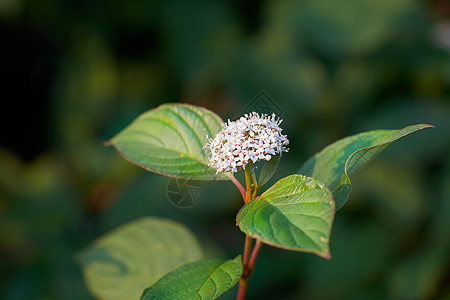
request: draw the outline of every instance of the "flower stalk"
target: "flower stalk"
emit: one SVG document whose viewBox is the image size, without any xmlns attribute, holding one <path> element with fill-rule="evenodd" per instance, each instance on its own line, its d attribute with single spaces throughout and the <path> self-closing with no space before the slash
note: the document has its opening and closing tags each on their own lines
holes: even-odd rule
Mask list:
<svg viewBox="0 0 450 300">
<path fill-rule="evenodd" d="M 249 165 L 246 165 L 245 167 L 245 171 L 246 189 L 246 201 L 244 202 L 249 203 L 252 199 L 253 192 L 252 187 L 252 183 L 253 175 Z"/>
<path fill-rule="evenodd" d="M 233 175 L 233 174 L 226 173 L 225 175 L 232 181 L 239 190 L 244 201 L 246 204 L 246 199 L 247 195 L 245 194 L 247 194 L 245 189 L 242 185 Z"/>
<path fill-rule="evenodd" d="M 237 295 L 236 300 L 244 300 L 246 296 L 248 287 L 248 282 L 250 278 L 253 273 L 256 260 L 257 256 L 262 245 L 260 241 L 256 240 L 253 250 L 251 250 L 253 240 L 250 236 L 246 235 L 244 247 L 243 258 L 243 273 L 239 281 L 239 286 Z M 258 187 L 255 179 L 253 173 L 248 164 L 245 169 L 246 189 L 246 198 L 245 202 L 248 203 L 252 201 L 255 197 L 254 195 L 257 194 Z"/>
</svg>

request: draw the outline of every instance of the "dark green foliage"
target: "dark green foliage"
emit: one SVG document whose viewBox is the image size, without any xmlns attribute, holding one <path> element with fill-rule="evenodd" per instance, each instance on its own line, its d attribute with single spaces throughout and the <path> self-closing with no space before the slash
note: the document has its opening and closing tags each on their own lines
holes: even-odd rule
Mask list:
<svg viewBox="0 0 450 300">
<path fill-rule="evenodd" d="M 263 246 L 247 299 L 432 299 L 449 297 L 448 279 L 450 242 L 449 227 L 450 133 L 449 68 L 448 50 L 437 37 L 440 20 L 448 16 L 436 1 L 359 1 L 339 0 L 328 6 L 326 1 L 263 1 L 250 6 L 241 1 L 196 1 L 195 5 L 184 1 L 3 1 L 0 7 L 0 29 L 8 34 L 2 36 L 3 96 L 3 134 L 11 133 L 23 144 L 22 151 L 2 137 L 0 160 L 0 298 L 5 300 L 26 299 L 91 299 L 74 256 L 103 233 L 144 215 L 160 216 L 182 222 L 200 238 L 207 258 L 230 258 L 241 252 L 243 243 L 241 230 L 233 226 L 241 198 L 229 181 L 204 184 L 202 198 L 194 208 L 181 210 L 173 206 L 167 199 L 168 178 L 146 172 L 123 160 L 114 149 L 102 145 L 143 112 L 166 102 L 186 102 L 209 108 L 225 120 L 239 117 L 260 91 L 264 90 L 282 111 L 284 132 L 291 141 L 289 153 L 284 154 L 276 173 L 262 191 L 280 179 L 295 172 L 312 155 L 340 138 L 375 129 L 397 129 L 412 124 L 432 123 L 437 129 L 416 133 L 387 149 L 372 163 L 352 177 L 351 200 L 338 212 L 331 240 L 333 259 L 328 262 L 318 257 Z M 45 111 L 39 127 L 34 118 L 40 113 L 37 107 Z M 33 144 L 39 136 L 46 136 L 39 148 Z M 27 130 L 16 130 L 20 123 L 28 124 Z M 24 149 L 33 155 L 22 155 Z"/>
</svg>

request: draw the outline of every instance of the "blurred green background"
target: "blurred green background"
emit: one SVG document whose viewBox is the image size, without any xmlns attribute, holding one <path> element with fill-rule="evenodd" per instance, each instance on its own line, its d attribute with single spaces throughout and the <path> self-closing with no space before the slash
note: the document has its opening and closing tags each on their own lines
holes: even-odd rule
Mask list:
<svg viewBox="0 0 450 300">
<path fill-rule="evenodd" d="M 199 204 L 189 209 L 175 208 L 167 198 L 168 178 L 147 172 L 126 162 L 110 147 L 102 145 L 141 113 L 165 102 L 186 102 L 210 108 L 225 119 L 239 117 L 262 90 L 281 110 L 284 132 L 291 139 L 290 152 L 283 157 L 279 170 L 271 182 L 295 172 L 308 157 L 339 138 L 371 129 L 394 129 L 417 123 L 429 123 L 437 126 L 400 140 L 364 169 L 353 176 L 353 190 L 348 203 L 336 216 L 331 242 L 332 260 L 326 261 L 313 255 L 263 247 L 250 286 L 248 299 L 450 299 L 450 3 L 446 0 L 415 1 L 411 0 L 259 1 L 150 1 L 0 0 L 1 129 L 0 170 L 0 299 L 91 299 L 73 255 L 108 230 L 144 215 L 161 216 L 183 222 L 199 237 L 209 258 L 230 258 L 242 252 L 243 236 L 235 225 L 235 216 L 241 204 L 240 195 L 230 182 L 205 183 Z M 233 299 L 235 291 L 222 298 Z"/>
</svg>

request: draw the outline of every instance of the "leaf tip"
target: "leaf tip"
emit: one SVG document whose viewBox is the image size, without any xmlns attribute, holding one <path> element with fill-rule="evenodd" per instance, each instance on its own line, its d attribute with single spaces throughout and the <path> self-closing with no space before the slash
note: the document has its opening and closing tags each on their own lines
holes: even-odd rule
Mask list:
<svg viewBox="0 0 450 300">
<path fill-rule="evenodd" d="M 103 146 L 108 147 L 113 145 L 113 143 L 110 139 L 109 141 L 105 141 L 103 142 Z"/>
<path fill-rule="evenodd" d="M 431 124 L 419 124 L 415 126 L 422 126 L 418 129 L 432 128 L 436 128 L 436 126 Z"/>
<path fill-rule="evenodd" d="M 331 252 L 329 251 L 324 255 L 322 255 L 323 258 L 327 260 L 331 260 Z"/>
</svg>

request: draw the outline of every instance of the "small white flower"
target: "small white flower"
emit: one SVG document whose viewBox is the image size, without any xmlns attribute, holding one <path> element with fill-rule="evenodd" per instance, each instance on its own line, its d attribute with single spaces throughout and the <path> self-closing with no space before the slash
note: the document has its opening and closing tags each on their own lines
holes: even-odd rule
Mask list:
<svg viewBox="0 0 450 300">
<path fill-rule="evenodd" d="M 278 126 L 282 121 L 273 114 L 270 117 L 265 114 L 260 115 L 254 112 L 245 116 L 236 121 L 229 121 L 222 124 L 222 129 L 213 140 L 207 136 L 208 142 L 203 148 L 209 148 L 211 152 L 211 156 L 209 165 L 217 170 L 217 173 L 231 171 L 235 172 L 239 171 L 248 164 L 252 164 L 259 160 L 265 160 L 269 161 L 273 155 L 280 155 L 284 152 L 288 152 L 287 146 L 289 142 L 286 136 L 281 134 L 282 129 Z"/>
</svg>

